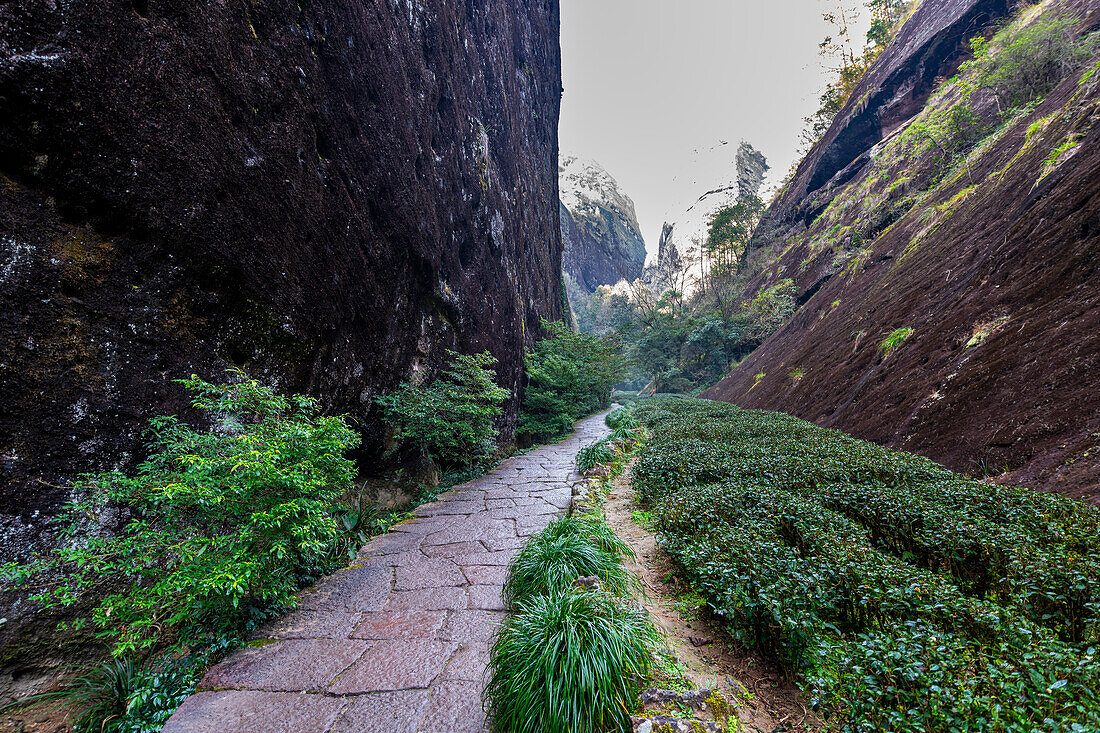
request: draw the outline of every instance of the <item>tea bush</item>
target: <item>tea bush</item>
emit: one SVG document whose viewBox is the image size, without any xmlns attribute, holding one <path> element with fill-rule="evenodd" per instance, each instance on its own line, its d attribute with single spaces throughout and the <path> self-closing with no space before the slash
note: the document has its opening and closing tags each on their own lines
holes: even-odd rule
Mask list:
<svg viewBox="0 0 1100 733">
<path fill-rule="evenodd" d="M 218 386 L 194 377 L 181 382 L 195 394 L 192 405 L 216 423 L 212 430 L 199 430 L 170 415 L 151 420 L 150 456 L 131 477 L 119 472 L 84 477 L 75 488 L 85 497 L 71 505 L 64 523 L 69 542 L 50 556 L 33 563 L 3 567 L 5 584 L 46 587 L 35 598 L 46 607 L 71 605 L 83 597 L 102 597 L 89 619 L 117 654 L 147 650 L 174 638 L 189 639 L 230 632 L 258 622 L 291 603 L 302 583 L 335 568 L 341 560 L 341 529 L 333 514 L 339 499 L 354 477 L 354 466 L 344 453 L 359 444 L 359 437 L 341 417 L 323 416 L 316 401 L 306 396 L 282 396 L 251 379 Z M 118 535 L 104 535 L 94 520 L 109 509 L 125 518 Z"/>
<path fill-rule="evenodd" d="M 739 640 L 772 653 L 792 675 L 800 677 L 823 706 L 842 709 L 844 730 L 1074 731 L 1100 727 L 1100 511 L 1064 497 L 966 479 L 925 458 L 884 448 L 784 415 L 692 399 L 638 405 L 633 410 L 654 434 L 642 451 L 633 478 L 669 548 Z"/>
<path fill-rule="evenodd" d="M 449 351 L 450 361 L 437 377 L 426 385 L 406 382 L 391 394 L 374 398 L 386 420 L 394 427 L 397 440 L 410 442 L 438 464 L 471 466 L 489 457 L 496 449 L 497 431 L 493 423 L 502 414 L 502 405 L 509 392 L 495 384 L 495 372 L 490 368 L 496 361 L 488 352 L 468 356 Z"/>
</svg>

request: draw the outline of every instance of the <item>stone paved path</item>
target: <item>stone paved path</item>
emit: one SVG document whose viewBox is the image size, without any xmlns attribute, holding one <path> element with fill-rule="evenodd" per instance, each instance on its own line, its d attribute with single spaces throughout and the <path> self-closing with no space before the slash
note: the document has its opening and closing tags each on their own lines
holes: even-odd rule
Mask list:
<svg viewBox="0 0 1100 733">
<path fill-rule="evenodd" d="M 487 728 L 481 704 L 491 637 L 505 613 L 501 595 L 507 564 L 526 540 L 569 506 L 576 451 L 608 434 L 602 414 L 581 421 L 568 440 L 506 460 L 491 473 L 457 487 L 416 510 L 415 517 L 363 546 L 355 564 L 322 580 L 302 594 L 300 608 L 258 631 L 256 645 L 237 651 L 207 673 L 198 692 L 187 699 L 164 727 L 165 733 L 375 733 L 480 733 Z"/>
</svg>

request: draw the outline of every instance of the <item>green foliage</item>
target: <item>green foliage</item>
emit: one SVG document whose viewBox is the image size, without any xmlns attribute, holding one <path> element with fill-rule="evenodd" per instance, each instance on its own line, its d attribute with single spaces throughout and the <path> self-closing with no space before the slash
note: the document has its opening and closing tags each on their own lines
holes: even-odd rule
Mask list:
<svg viewBox="0 0 1100 733">
<path fill-rule="evenodd" d="M 508 392 L 495 383 L 495 372 L 490 368 L 496 361 L 488 352 L 470 355 L 449 352 L 450 361 L 437 377 L 427 385 L 404 383 L 392 394 L 375 398 L 389 424 L 394 427 L 397 439 L 411 443 L 439 464 L 470 466 L 487 459 L 495 450 L 498 433 L 493 423 L 500 415 Z"/>
<path fill-rule="evenodd" d="M 630 713 L 650 672 L 659 637 L 643 610 L 632 607 L 624 600 L 599 592 L 574 591 L 534 596 L 522 602 L 502 626 L 489 654 L 492 674 L 486 693 L 490 718 L 496 730 L 509 733 L 576 733 L 580 731 L 630 731 Z"/>
<path fill-rule="evenodd" d="M 526 356 L 529 383 L 525 391 L 519 423 L 519 435 L 525 440 L 548 440 L 566 434 L 577 419 L 609 405 L 611 388 L 625 375 L 625 361 L 618 338 L 572 332 L 562 324 L 542 321 L 548 336 L 537 342 Z"/>
<path fill-rule="evenodd" d="M 835 58 L 839 63 L 832 71 L 836 74 L 819 98 L 819 109 L 812 115 L 804 119 L 804 128 L 799 140 L 806 151 L 822 137 L 851 96 L 860 80 L 878 56 L 889 44 L 913 3 L 906 0 L 866 0 L 863 4 L 869 16 L 869 25 L 866 37 L 867 44 L 862 53 L 858 55 L 851 38 L 850 27 L 856 16 L 856 11 L 843 2 L 830 3 L 833 7 L 822 13 L 824 19 L 833 29 L 833 33 L 822 41 L 819 47 L 823 56 Z"/>
<path fill-rule="evenodd" d="M 576 461 L 577 467 L 580 472 L 584 473 L 590 470 L 599 464 L 607 463 L 613 459 L 615 455 L 615 451 L 608 441 L 604 439 L 581 449 L 578 453 Z"/>
<path fill-rule="evenodd" d="M 149 648 L 178 632 L 184 639 L 235 631 L 258 622 L 290 604 L 304 581 L 333 569 L 339 561 L 342 533 L 332 511 L 354 475 L 354 464 L 343 455 L 360 442 L 343 418 L 322 416 L 316 400 L 300 395 L 285 397 L 242 375 L 241 382 L 216 386 L 194 377 L 181 382 L 195 394 L 193 405 L 215 423 L 214 429 L 199 431 L 172 416 L 152 419 L 150 456 L 131 477 L 118 472 L 84 477 L 75 487 L 85 498 L 71 505 L 65 524 L 68 543 L 49 557 L 30 564 L 4 566 L 4 573 L 13 585 L 25 585 L 47 577 L 58 578 L 36 597 L 45 607 L 71 605 L 82 597 L 102 597 L 90 620 L 118 654 Z M 92 521 L 107 511 L 118 511 L 125 523 L 118 535 L 103 536 Z"/>
<path fill-rule="evenodd" d="M 895 330 L 884 338 L 879 345 L 879 349 L 884 356 L 888 356 L 915 332 L 912 328 L 904 327 Z"/>
<path fill-rule="evenodd" d="M 1095 35 L 1078 39 L 1076 35 L 1077 17 L 1066 13 L 1046 12 L 1031 22 L 1021 26 L 1009 25 L 990 42 L 979 36 L 971 41 L 972 58 L 962 69 L 976 71 L 975 87 L 990 89 L 996 94 L 1002 109 L 1009 110 L 1043 98 L 1062 80 L 1075 71 L 1096 52 L 1098 41 Z"/>
<path fill-rule="evenodd" d="M 1100 537 L 1100 511 L 1064 497 L 966 479 L 922 457 L 882 448 L 786 415 L 691 400 L 668 400 L 633 408 L 653 434 L 635 466 L 635 482 L 670 550 L 740 642 L 766 649 L 812 690 L 822 706 L 841 708 L 842 728 L 849 731 L 894 730 L 1072 731 L 1100 727 Z"/>
<path fill-rule="evenodd" d="M 568 517 L 556 520 L 545 530 L 531 539 L 511 563 L 508 578 L 504 587 L 504 597 L 509 604 L 515 604 L 539 595 L 566 593 L 576 578 L 583 576 L 597 576 L 605 590 L 620 595 L 625 595 L 635 588 L 636 581 L 620 562 L 623 556 L 633 557 L 632 551 L 601 521 Z"/>
<path fill-rule="evenodd" d="M 783 278 L 773 285 L 759 292 L 750 302 L 747 308 L 747 317 L 753 331 L 758 337 L 762 338 L 779 328 L 795 312 L 795 305 L 794 298 L 798 290 L 790 278 Z"/>
<path fill-rule="evenodd" d="M 708 222 L 707 237 L 703 246 L 710 260 L 713 277 L 732 277 L 741 260 L 756 225 L 764 208 L 763 202 L 756 195 L 747 195 L 740 198 L 733 204 L 721 208 L 712 214 Z"/>
<path fill-rule="evenodd" d="M 72 723 L 75 733 L 158 733 L 184 699 L 193 693 L 206 668 L 236 644 L 232 639 L 222 637 L 184 656 L 164 656 L 155 662 L 137 663 L 129 656 L 109 660 L 99 664 L 76 668 L 81 672 L 68 682 L 68 686 L 59 692 L 42 694 L 20 701 L 18 705 L 51 703 L 55 705 L 74 706 L 82 712 Z"/>
</svg>

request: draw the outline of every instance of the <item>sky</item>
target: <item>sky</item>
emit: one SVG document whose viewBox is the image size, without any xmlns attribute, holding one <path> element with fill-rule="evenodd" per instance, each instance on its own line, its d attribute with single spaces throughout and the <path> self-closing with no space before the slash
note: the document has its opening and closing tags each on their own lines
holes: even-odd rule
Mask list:
<svg viewBox="0 0 1100 733">
<path fill-rule="evenodd" d="M 594 159 L 610 172 L 624 192 L 633 199 L 649 253 L 656 252 L 662 221 L 675 221 L 702 193 L 735 180 L 735 151 L 740 140 L 747 140 L 767 156 L 771 169 L 767 185 L 778 184 L 794 161 L 803 118 L 815 111 L 826 78 L 817 45 L 829 32 L 820 14 L 827 4 L 821 0 L 561 0 L 561 34 L 564 89 L 559 140 L 562 153 Z"/>
</svg>

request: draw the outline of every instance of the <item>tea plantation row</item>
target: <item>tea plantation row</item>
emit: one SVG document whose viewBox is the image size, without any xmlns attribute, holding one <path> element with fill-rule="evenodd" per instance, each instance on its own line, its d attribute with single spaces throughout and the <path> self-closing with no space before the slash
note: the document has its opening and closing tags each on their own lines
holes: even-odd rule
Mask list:
<svg viewBox="0 0 1100 733">
<path fill-rule="evenodd" d="M 648 503 L 669 549 L 704 592 L 737 639 L 773 654 L 789 673 L 799 678 L 845 731 L 1100 731 L 1100 511 L 1064 497 L 967 479 L 925 458 L 876 446 L 790 416 L 698 400 L 662 400 L 633 408 L 652 435 L 635 466 L 634 481 L 641 500 Z"/>
</svg>

